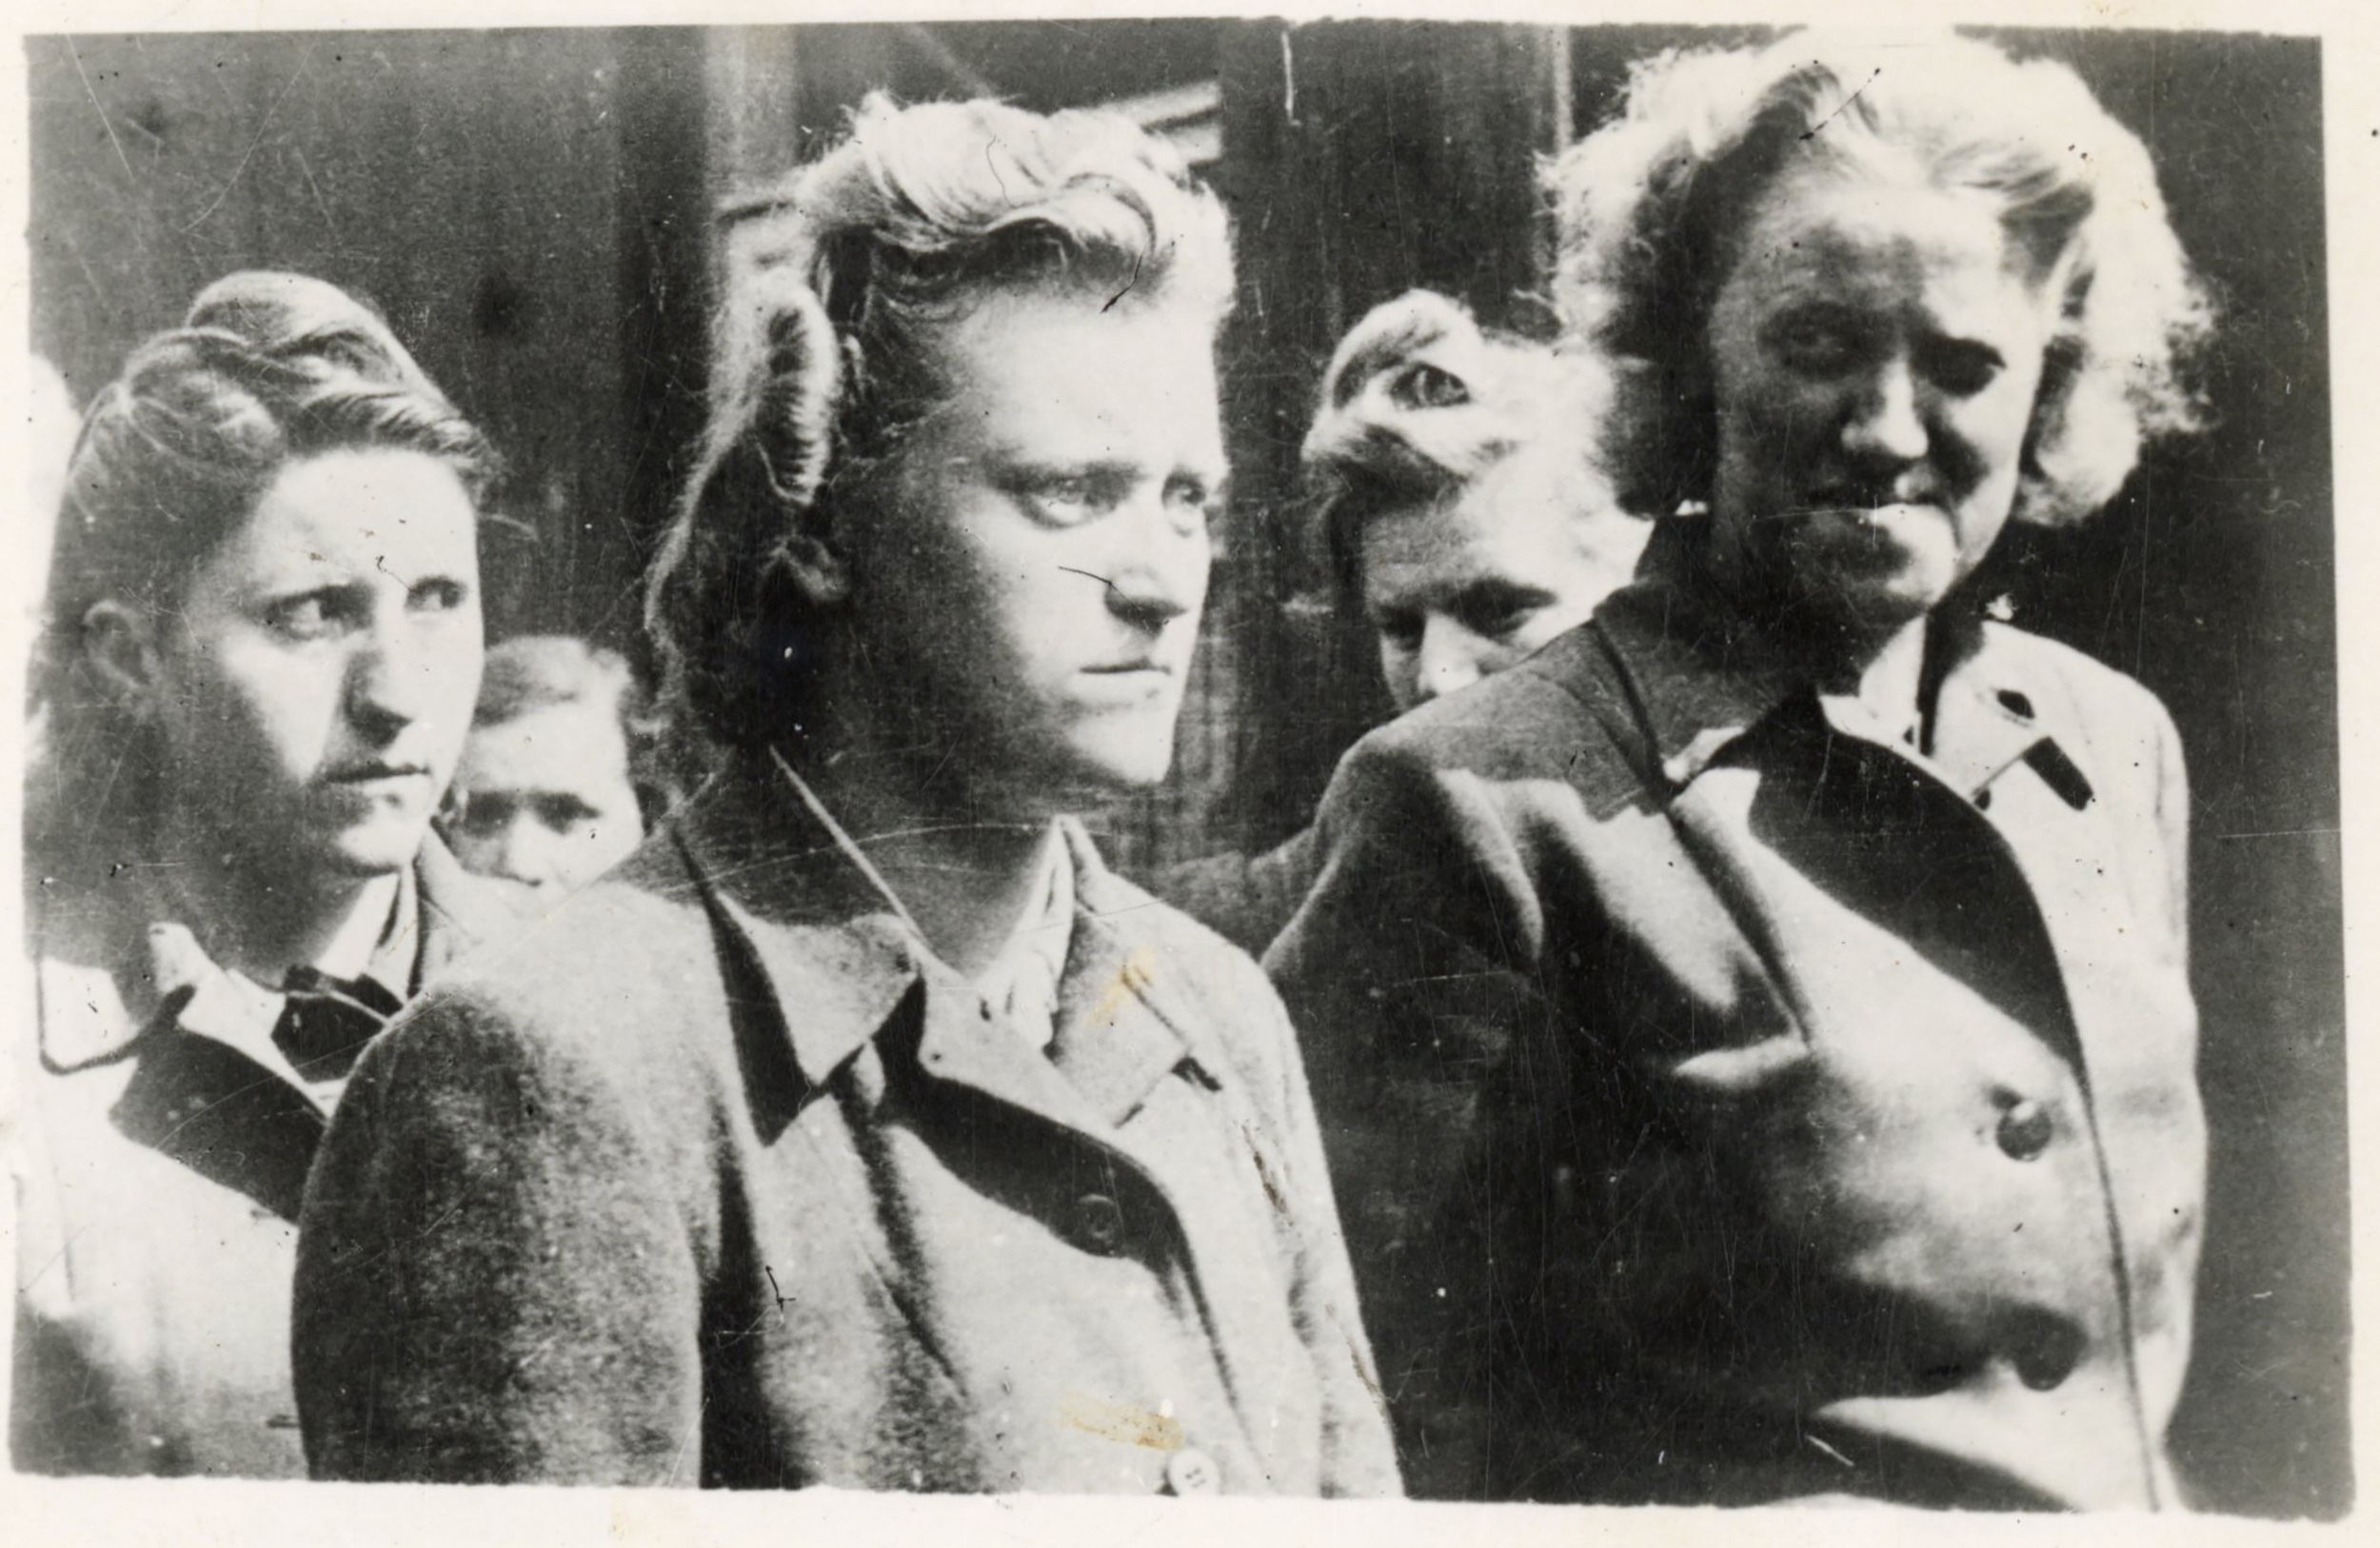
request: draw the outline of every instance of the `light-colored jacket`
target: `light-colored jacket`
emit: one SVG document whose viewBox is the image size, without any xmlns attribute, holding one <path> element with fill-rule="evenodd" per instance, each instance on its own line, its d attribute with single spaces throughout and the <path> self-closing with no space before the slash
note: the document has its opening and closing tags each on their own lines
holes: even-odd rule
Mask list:
<svg viewBox="0 0 2380 1548">
<path fill-rule="evenodd" d="M 1304 1036 L 1361 1291 L 1416 1494 L 1597 1500 L 1746 1500 L 1835 1493 L 1964 1505 L 2149 1506 L 2175 1501 L 2163 1441 L 2188 1360 L 2206 1159 L 2185 941 L 2186 790 L 2174 729 L 2144 688 L 2070 649 L 1996 624 L 1937 622 L 1929 649 L 1948 670 L 1929 751 L 1872 740 L 1772 665 L 1775 658 L 1698 583 L 1690 526 L 1658 537 L 1646 578 L 1533 660 L 1368 737 L 1343 763 L 1322 810 L 1323 879 L 1267 959 Z"/>
<path fill-rule="evenodd" d="M 1104 869 L 1079 830 L 1069 830 L 1077 909 L 1049 1051 L 1037 1049 L 896 921 L 772 775 L 738 774 L 714 784 L 612 877 L 575 896 L 511 948 L 468 964 L 367 1054 L 343 1102 L 307 1195 L 297 1290 L 297 1375 L 307 1449 L 319 1475 L 343 1478 L 1094 1493 L 1384 1494 L 1397 1480 L 1297 1047 L 1270 986 L 1249 958 Z"/>
<path fill-rule="evenodd" d="M 129 1021 L 115 975 L 140 972 L 145 917 L 105 898 L 89 910 L 52 905 L 36 964 L 39 1039 L 23 1064 L 10 1152 L 18 1216 L 10 1459 L 24 1473 L 302 1477 L 305 1471 L 290 1375 L 288 1300 L 304 1178 L 327 1123 L 326 1096 L 268 1049 L 261 1060 L 204 999 L 166 1021 Z M 465 949 L 519 923 L 508 889 L 466 874 L 433 838 L 417 863 L 418 948 L 410 989 Z"/>
</svg>

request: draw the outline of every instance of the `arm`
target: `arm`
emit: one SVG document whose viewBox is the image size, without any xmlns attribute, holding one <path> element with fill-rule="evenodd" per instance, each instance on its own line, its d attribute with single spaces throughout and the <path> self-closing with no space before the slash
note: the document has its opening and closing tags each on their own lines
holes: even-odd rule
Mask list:
<svg viewBox="0 0 2380 1548">
<path fill-rule="evenodd" d="M 1319 1475 L 1324 1498 L 1370 1498 L 1401 1494 L 1387 1401 L 1366 1333 L 1311 1095 L 1294 1031 L 1270 990 L 1259 982 L 1255 999 L 1272 1007 L 1281 1056 L 1279 1141 L 1287 1177 L 1285 1190 L 1299 1246 L 1298 1267 L 1291 1293 L 1292 1314 L 1312 1357 L 1322 1399 Z"/>
<path fill-rule="evenodd" d="M 1547 1048 L 1551 1008 L 1536 976 L 1544 921 L 1495 784 L 1365 743 L 1342 765 L 1323 807 L 1324 865 L 1319 883 L 1266 959 L 1299 1034 L 1359 1289 L 1398 1433 L 1408 1484 L 1418 1494 L 1476 1497 L 1483 1487 L 1482 1362 L 1495 1320 L 1493 1169 L 1527 1160 L 1506 1154 L 1519 1137 L 1501 1131 L 1493 1087 L 1519 1050 Z"/>
<path fill-rule="evenodd" d="M 700 1469 L 699 1282 L 682 1215 L 666 1194 L 668 1175 L 616 1083 L 570 1038 L 532 1039 L 481 1002 L 441 995 L 380 1041 L 357 1068 L 308 1182 L 297 1266 L 293 1334 L 296 1384 L 307 1458 L 316 1477 L 373 1479 L 655 1483 L 695 1481 Z"/>
</svg>

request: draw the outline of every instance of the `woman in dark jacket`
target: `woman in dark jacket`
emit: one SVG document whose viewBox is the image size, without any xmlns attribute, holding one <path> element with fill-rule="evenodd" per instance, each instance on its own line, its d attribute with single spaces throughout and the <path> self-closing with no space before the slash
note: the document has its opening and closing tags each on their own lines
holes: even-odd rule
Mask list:
<svg viewBox="0 0 2380 1548">
<path fill-rule="evenodd" d="M 1300 453 L 1313 527 L 1333 585 L 1329 603 L 1373 631 L 1386 697 L 1399 715 L 1511 666 L 1585 619 L 1600 600 L 1630 578 L 1646 528 L 1617 506 L 1577 426 L 1600 413 L 1606 381 L 1591 356 L 1485 330 L 1460 303 L 1419 289 L 1373 308 L 1339 343 L 1323 376 L 1319 408 Z M 1292 917 L 1320 873 L 1321 850 L 1311 826 L 1267 852 L 1207 856 L 1170 867 L 1155 883 L 1161 896 L 1253 952 L 1261 952 Z"/>
<path fill-rule="evenodd" d="M 1570 320 L 1620 368 L 1610 463 L 1632 507 L 1662 514 L 1636 584 L 1531 661 L 1374 735 L 1343 763 L 1322 812 L 1323 881 L 1268 960 L 1306 1036 L 1356 1262 L 1417 1492 L 1497 1498 L 1738 1502 L 1822 1496 L 2023 1508 L 2176 1503 L 2163 1439 L 2187 1367 L 2205 1167 L 2186 943 L 2187 796 L 2174 729 L 2148 692 L 2106 665 L 1988 618 L 1978 570 L 2009 522 L 2079 519 L 2114 494 L 2147 436 L 2192 423 L 2173 367 L 2206 321 L 2144 149 L 2065 69 L 1944 38 L 1874 52 L 1806 33 L 1761 50 L 1669 56 L 1639 68 L 1623 114 L 1560 160 L 1562 293 Z"/>
<path fill-rule="evenodd" d="M 481 659 L 476 513 L 493 466 L 487 447 L 375 317 L 334 287 L 290 274 L 242 273 L 205 290 L 182 327 L 147 341 L 93 403 L 69 468 L 33 690 L 40 739 L 30 790 L 26 876 L 38 1007 L 10 1147 L 19 1206 L 11 1455 L 26 1472 L 301 1475 L 288 1349 L 295 1224 L 307 1167 L 358 1048 L 442 961 L 509 916 L 492 884 L 465 879 L 427 828 L 466 731 Z"/>
<path fill-rule="evenodd" d="M 327 1477 L 1117 1493 L 1380 1494 L 1397 1482 L 1295 1040 L 1254 963 L 1107 871 L 1067 811 L 1163 775 L 1208 569 L 1207 519 L 1223 476 L 1212 348 L 1232 282 L 1221 209 L 1165 149 L 1119 120 L 970 104 L 895 109 L 879 99 L 737 237 L 708 436 L 652 583 L 650 617 L 715 773 L 625 866 L 565 903 L 521 946 L 466 968 L 365 1062 L 309 1187 L 298 1280 L 297 1374 L 309 1459 Z"/>
</svg>

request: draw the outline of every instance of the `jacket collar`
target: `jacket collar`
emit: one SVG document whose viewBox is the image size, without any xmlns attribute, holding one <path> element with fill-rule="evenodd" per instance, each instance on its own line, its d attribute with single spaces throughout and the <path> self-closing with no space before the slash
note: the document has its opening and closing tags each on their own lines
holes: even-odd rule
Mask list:
<svg viewBox="0 0 2380 1548">
<path fill-rule="evenodd" d="M 1639 566 L 1637 582 L 1606 599 L 1593 625 L 1616 665 L 1636 719 L 1652 744 L 1655 764 L 1674 795 L 1691 784 L 1731 743 L 1791 701 L 1815 701 L 1815 688 L 1768 644 L 1758 625 L 1733 606 L 1710 583 L 1702 555 L 1708 526 L 1698 518 L 1658 521 Z M 2076 728 L 2055 724 L 2063 695 L 2038 678 L 2027 652 L 2010 649 L 2002 628 L 1960 610 L 1938 613 L 1927 644 L 1929 676 L 1936 678 L 1932 747 L 1925 755 L 1896 744 L 1891 746 L 1971 799 L 2017 764 L 2031 766 L 2069 805 L 2085 806 L 2092 797 L 2092 781 L 2073 759 L 2085 744 Z M 1860 736 L 1864 732 L 1825 710 L 1836 732 Z"/>
<path fill-rule="evenodd" d="M 676 823 L 675 839 L 704 896 L 765 982 L 803 1087 L 818 1090 L 852 1057 L 884 1032 L 913 995 L 921 1001 L 916 1058 L 928 1074 L 977 1087 L 1003 1101 L 1087 1129 L 1120 1124 L 1186 1059 L 1210 1084 L 1217 1062 L 1200 1056 L 1196 1025 L 1174 986 L 1160 983 L 1154 951 L 1130 940 L 1112 921 L 1155 901 L 1106 869 L 1086 833 L 1070 818 L 1061 824 L 1074 880 L 1074 929 L 1059 990 L 1055 1035 L 1046 1056 L 992 1015 L 972 984 L 937 958 L 834 843 L 820 822 L 764 764 L 723 773 L 687 804 Z"/>
<path fill-rule="evenodd" d="M 254 986 L 207 962 L 196 941 L 176 926 L 158 928 L 161 902 L 152 890 L 136 885 L 117 895 L 45 902 L 38 932 L 44 1001 L 39 1031 L 43 1062 L 62 1073 L 124 1058 L 156 1026 L 160 1011 L 177 987 L 189 989 L 172 1013 L 175 1028 L 226 1042 L 279 1076 L 303 1086 L 283 1059 L 259 1056 L 258 1036 L 268 1038 L 281 1000 L 277 986 Z M 525 901 L 509 885 L 466 874 L 435 834 L 426 835 L 398 905 L 416 909 L 417 926 L 409 964 L 375 959 L 367 975 L 381 979 L 399 1000 L 410 999 L 440 969 L 476 945 L 523 922 Z M 160 985 L 156 994 L 125 991 L 148 982 Z M 89 1006 L 89 1014 L 73 1013 L 78 999 Z"/>
</svg>

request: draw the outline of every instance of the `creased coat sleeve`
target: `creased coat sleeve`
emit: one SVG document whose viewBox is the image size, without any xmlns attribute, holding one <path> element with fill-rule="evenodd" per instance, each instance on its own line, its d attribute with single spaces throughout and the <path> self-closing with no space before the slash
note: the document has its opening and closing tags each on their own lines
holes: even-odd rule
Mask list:
<svg viewBox="0 0 2380 1548">
<path fill-rule="evenodd" d="M 465 997 L 435 996 L 369 1052 L 347 1091 L 308 1186 L 296 1278 L 293 1354 L 304 1439 L 314 1475 L 341 1479 L 693 1484 L 700 1477 L 699 1284 L 686 1230 L 666 1191 L 667 1171 L 620 1095 L 562 1038 L 533 1039 L 497 1011 Z"/>
<path fill-rule="evenodd" d="M 1407 1487 L 1418 1496 L 1478 1497 L 1487 1437 L 1477 1422 L 1484 1345 L 1499 1315 L 1490 1274 L 1497 1201 L 1491 1079 L 1520 1044 L 1547 1050 L 1548 1006 L 1531 969 L 1542 932 L 1541 914 L 1501 815 L 1479 782 L 1447 779 L 1367 742 L 1343 763 L 1323 808 L 1323 876 L 1266 960 L 1299 1031 L 1362 1300 L 1393 1417 Z"/>
</svg>

